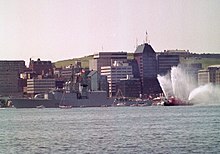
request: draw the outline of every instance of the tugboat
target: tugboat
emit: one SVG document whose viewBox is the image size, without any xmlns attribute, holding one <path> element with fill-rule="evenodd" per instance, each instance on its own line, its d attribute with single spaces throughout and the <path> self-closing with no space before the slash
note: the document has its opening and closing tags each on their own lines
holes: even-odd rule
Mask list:
<svg viewBox="0 0 220 154">
<path fill-rule="evenodd" d="M 168 100 L 164 102 L 164 106 L 183 106 L 194 105 L 192 104 L 187 101 L 182 100 L 173 96 L 171 96 Z"/>
</svg>

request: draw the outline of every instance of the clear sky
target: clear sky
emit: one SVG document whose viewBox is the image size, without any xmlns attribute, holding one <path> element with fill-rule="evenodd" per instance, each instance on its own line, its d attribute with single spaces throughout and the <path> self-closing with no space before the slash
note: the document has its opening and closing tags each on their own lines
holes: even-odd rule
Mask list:
<svg viewBox="0 0 220 154">
<path fill-rule="evenodd" d="M 93 54 L 99 51 L 123 51 L 134 52 L 136 44 L 141 44 L 145 39 L 145 33 L 148 32 L 150 43 L 156 51 L 162 51 L 168 49 L 183 49 L 198 53 L 220 53 L 220 0 L 0 0 L 0 60 L 23 60 L 28 61 L 30 57 L 36 60 L 38 57 L 44 60 L 58 61 L 64 59 L 70 59 L 74 57 L 80 57 Z"/>
</svg>

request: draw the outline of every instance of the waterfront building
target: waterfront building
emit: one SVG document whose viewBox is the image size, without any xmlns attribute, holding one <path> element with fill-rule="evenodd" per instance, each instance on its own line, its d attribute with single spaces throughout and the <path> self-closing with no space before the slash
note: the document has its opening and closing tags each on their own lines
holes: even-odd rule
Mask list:
<svg viewBox="0 0 220 154">
<path fill-rule="evenodd" d="M 110 66 L 112 65 L 114 61 L 121 61 L 126 62 L 127 60 L 127 52 L 100 52 L 96 54 L 94 54 L 93 59 L 89 61 L 89 69 L 91 70 L 95 70 L 99 72 L 100 74 L 101 72 L 101 67 L 104 66 Z"/>
<path fill-rule="evenodd" d="M 38 57 L 37 61 L 35 61 L 31 59 L 30 58 L 29 69 L 30 69 L 34 71 L 37 75 L 42 75 L 44 77 L 53 77 L 54 73 L 53 72 L 53 66 L 51 61 L 41 61 Z"/>
<path fill-rule="evenodd" d="M 162 93 L 162 92 L 161 88 L 157 79 L 157 63 L 156 54 L 152 47 L 147 43 L 146 43 L 138 46 L 134 54 L 134 57 L 138 64 L 138 67 L 140 74 L 142 86 L 142 94 L 146 95 L 146 96 L 158 94 Z"/>
<path fill-rule="evenodd" d="M 113 66 L 105 66 L 101 67 L 101 75 L 103 75 L 107 76 L 107 80 L 109 84 L 109 96 L 111 97 L 115 96 L 117 91 L 116 90 L 116 83 L 120 81 L 120 79 L 124 79 L 127 78 L 127 75 L 131 76 L 132 74 L 132 66 L 129 66 L 128 63 L 124 63 L 120 61 L 116 61 L 111 65 Z"/>
<path fill-rule="evenodd" d="M 27 79 L 27 94 L 32 97 L 37 94 L 48 92 L 50 90 L 55 88 L 55 79 L 47 78 L 42 79 L 44 78 L 39 79 L 41 78 L 34 78 L 32 79 Z"/>
<path fill-rule="evenodd" d="M 208 67 L 209 73 L 209 79 L 211 83 L 220 85 L 220 65 L 212 65 Z"/>
<path fill-rule="evenodd" d="M 141 84 L 140 79 L 131 77 L 129 76 L 128 75 L 126 79 L 120 79 L 118 83 L 117 81 L 116 87 L 116 91 L 118 92 L 120 91 L 122 93 L 123 97 L 137 98 L 140 97 L 141 93 Z"/>
<path fill-rule="evenodd" d="M 15 96 L 13 97 L 21 96 L 22 94 L 22 88 L 20 85 L 20 73 L 22 73 L 25 69 L 26 68 L 25 63 L 24 61 L 0 61 L 0 95 L 5 96 Z"/>
<path fill-rule="evenodd" d="M 209 66 L 206 70 L 200 70 L 198 73 L 198 81 L 199 85 L 204 85 L 208 83 L 211 83 L 215 85 L 220 85 L 220 65 L 213 65 Z"/>
<path fill-rule="evenodd" d="M 162 75 L 166 75 L 167 73 L 171 71 L 171 69 L 173 66 L 177 66 L 180 62 L 179 55 L 172 54 L 166 53 L 161 53 L 157 56 L 158 66 L 158 74 Z"/>
<path fill-rule="evenodd" d="M 207 70 L 199 70 L 198 73 L 198 84 L 199 86 L 204 85 L 208 83 L 209 83 L 209 71 Z"/>
</svg>

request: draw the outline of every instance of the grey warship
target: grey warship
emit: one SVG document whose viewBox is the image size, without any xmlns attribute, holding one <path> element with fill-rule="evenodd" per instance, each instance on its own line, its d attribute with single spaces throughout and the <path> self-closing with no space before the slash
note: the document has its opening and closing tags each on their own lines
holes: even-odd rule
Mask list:
<svg viewBox="0 0 220 154">
<path fill-rule="evenodd" d="M 80 76 L 73 72 L 70 80 L 66 82 L 63 89 L 57 89 L 51 90 L 45 93 L 35 95 L 35 97 L 33 98 L 10 98 L 11 104 L 16 108 L 38 108 L 38 106 L 42 106 L 46 108 L 58 108 L 62 106 L 63 107 L 92 107 L 111 106 L 113 103 L 114 99 L 112 98 L 108 98 L 107 92 L 105 91 L 92 91 L 88 90 L 88 85 L 86 79 L 82 77 L 78 78 Z"/>
</svg>

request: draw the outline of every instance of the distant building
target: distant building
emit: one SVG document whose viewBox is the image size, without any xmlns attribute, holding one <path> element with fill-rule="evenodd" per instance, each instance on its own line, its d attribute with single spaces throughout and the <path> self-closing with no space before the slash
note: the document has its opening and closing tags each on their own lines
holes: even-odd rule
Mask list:
<svg viewBox="0 0 220 154">
<path fill-rule="evenodd" d="M 198 73 L 198 81 L 199 85 L 204 85 L 208 83 L 211 83 L 215 85 L 220 85 L 220 65 L 212 65 L 207 68 L 209 69 L 204 70 L 200 70 Z"/>
<path fill-rule="evenodd" d="M 157 79 L 157 63 L 156 54 L 152 47 L 149 44 L 145 43 L 146 44 L 139 45 L 136 50 L 134 54 L 134 57 L 138 64 L 138 68 L 139 68 L 142 85 L 142 94 L 147 95 L 145 96 L 152 95 L 162 93 L 162 92 L 161 88 Z"/>
<path fill-rule="evenodd" d="M 103 75 L 107 76 L 107 80 L 109 84 L 109 96 L 111 97 L 115 96 L 117 91 L 116 90 L 116 83 L 120 81 L 120 79 L 124 79 L 127 78 L 127 75 L 131 76 L 132 74 L 132 66 L 129 66 L 128 63 L 118 62 L 120 61 L 115 61 L 113 65 L 111 66 L 105 66 L 101 67 L 101 75 Z"/>
<path fill-rule="evenodd" d="M 44 77 L 53 77 L 54 73 L 53 70 L 53 66 L 51 61 L 41 61 L 40 59 L 36 59 L 38 60 L 36 61 L 30 59 L 29 68 L 30 69 L 34 71 L 37 75 L 42 75 Z"/>
<path fill-rule="evenodd" d="M 209 73 L 209 79 L 211 83 L 215 84 L 220 85 L 220 65 L 212 65 L 208 67 Z"/>
<path fill-rule="evenodd" d="M 173 55 L 186 56 L 191 54 L 189 50 L 181 50 L 177 49 L 175 50 L 164 50 L 164 53 L 169 55 Z"/>
<path fill-rule="evenodd" d="M 179 55 L 169 54 L 162 53 L 157 56 L 158 64 L 158 74 L 162 75 L 166 75 L 167 73 L 171 71 L 171 69 L 173 66 L 177 66 L 180 62 L 179 57 Z"/>
<path fill-rule="evenodd" d="M 5 60 L 7 61 L 0 61 L 0 70 L 14 70 L 18 72 L 19 73 L 20 73 L 24 72 L 25 68 L 26 70 L 25 61 L 21 60 L 22 61 L 9 61 Z"/>
<path fill-rule="evenodd" d="M 198 73 L 198 84 L 199 86 L 204 85 L 208 83 L 210 83 L 209 78 L 209 71 L 207 70 L 199 70 Z"/>
<path fill-rule="evenodd" d="M 94 54 L 94 55 L 93 59 L 89 61 L 89 69 L 91 70 L 95 70 L 99 72 L 100 74 L 101 72 L 101 67 L 106 66 L 110 66 L 112 65 L 114 61 L 121 61 L 126 62 L 127 60 L 127 52 L 99 52 L 98 54 Z"/>
<path fill-rule="evenodd" d="M 5 96 L 13 96 L 17 97 L 22 95 L 22 88 L 20 85 L 20 73 L 21 73 L 26 69 L 25 62 L 23 61 L 0 61 L 0 95 Z"/>
<path fill-rule="evenodd" d="M 52 79 L 46 78 L 44 79 L 27 79 L 27 93 L 28 95 L 33 97 L 35 95 L 40 93 L 44 93 L 49 91 L 50 90 L 55 88 L 55 79 Z"/>
<path fill-rule="evenodd" d="M 141 93 L 141 84 L 140 79 L 136 78 L 127 77 L 126 79 L 120 79 L 119 82 L 116 83 L 116 88 L 118 93 L 119 89 L 120 91 L 124 97 L 136 98 L 140 97 Z"/>
</svg>

